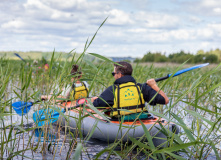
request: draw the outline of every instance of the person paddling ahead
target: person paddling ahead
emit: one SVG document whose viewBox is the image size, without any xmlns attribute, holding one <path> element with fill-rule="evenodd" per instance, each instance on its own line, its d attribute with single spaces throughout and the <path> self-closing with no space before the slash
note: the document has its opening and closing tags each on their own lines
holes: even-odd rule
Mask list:
<svg viewBox="0 0 221 160">
<path fill-rule="evenodd" d="M 165 93 L 161 90 L 159 88 L 156 83 L 154 79 L 150 79 L 145 82 L 147 83 L 141 84 L 136 82 L 134 78 L 131 76 L 133 70 L 131 64 L 127 62 L 116 62 L 121 65 L 118 65 L 114 64 L 114 72 L 112 72 L 113 77 L 114 75 L 115 81 L 113 85 L 108 87 L 99 97 L 94 97 L 91 99 L 95 107 L 111 107 L 112 113 L 112 117 L 115 118 L 120 118 L 124 117 L 124 120 L 131 120 L 131 116 L 136 118 L 137 114 L 143 111 L 147 111 L 144 104 L 146 102 L 150 104 L 150 105 L 163 104 L 168 104 L 169 100 Z M 160 92 L 157 94 L 158 90 Z"/>
<path fill-rule="evenodd" d="M 71 78 L 72 84 L 72 85 L 62 89 L 62 94 L 56 97 L 57 99 L 61 98 L 69 100 L 76 100 L 82 98 L 87 98 L 88 96 L 88 86 L 89 86 L 87 82 L 85 81 L 81 81 L 82 73 L 78 65 L 73 65 L 72 67 L 71 74 L 73 77 Z M 46 100 L 51 98 L 51 95 L 42 95 L 41 98 L 42 99 Z M 55 100 L 58 102 L 62 101 L 64 100 Z"/>
<path fill-rule="evenodd" d="M 87 98 L 88 96 L 88 86 L 89 86 L 87 82 L 86 81 L 82 81 L 80 80 L 82 76 L 82 72 L 80 70 L 78 65 L 74 65 L 72 66 L 71 75 L 76 75 L 71 79 L 73 84 L 72 85 L 67 94 L 67 98 L 69 99 L 73 99 L 76 100 L 82 98 Z"/>
</svg>

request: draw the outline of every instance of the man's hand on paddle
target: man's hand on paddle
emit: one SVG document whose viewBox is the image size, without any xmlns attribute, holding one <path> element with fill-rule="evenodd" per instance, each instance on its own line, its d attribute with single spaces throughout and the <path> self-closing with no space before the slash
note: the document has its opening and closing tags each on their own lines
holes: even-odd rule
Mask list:
<svg viewBox="0 0 221 160">
<path fill-rule="evenodd" d="M 164 97 L 165 101 L 165 104 L 168 104 L 169 103 L 169 99 L 163 91 L 161 90 L 160 89 L 157 85 L 156 81 L 154 79 L 150 79 L 146 81 L 146 84 L 156 91 L 158 92 L 159 90 L 159 94 Z"/>
<path fill-rule="evenodd" d="M 146 81 L 146 84 L 150 86 L 151 88 L 153 88 L 151 87 L 156 85 L 157 87 L 156 81 L 154 79 L 150 79 Z"/>
</svg>

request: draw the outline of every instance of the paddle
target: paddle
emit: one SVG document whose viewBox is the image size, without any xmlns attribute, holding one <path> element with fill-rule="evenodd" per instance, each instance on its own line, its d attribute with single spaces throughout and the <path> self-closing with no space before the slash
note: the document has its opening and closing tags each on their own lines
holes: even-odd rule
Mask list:
<svg viewBox="0 0 221 160">
<path fill-rule="evenodd" d="M 65 113 L 65 112 L 76 108 L 81 106 L 86 102 L 88 101 L 84 99 L 84 98 L 82 99 L 76 100 L 76 104 L 78 105 L 69 108 L 67 109 L 58 110 L 60 109 L 58 107 L 56 110 L 49 108 L 51 109 L 42 109 L 33 113 L 33 119 L 35 123 L 39 127 L 43 126 L 45 123 L 46 120 L 48 124 L 49 123 L 53 123 L 57 121 L 59 117 L 60 113 Z M 59 111 L 56 111 L 57 110 Z"/>
<path fill-rule="evenodd" d="M 38 100 L 34 102 L 28 102 L 20 101 L 12 103 L 13 108 L 19 116 L 21 116 L 27 114 L 30 110 L 33 105 L 39 102 L 46 100 L 47 99 L 41 98 L 41 100 L 42 101 Z"/>
<path fill-rule="evenodd" d="M 199 68 L 209 65 L 209 63 L 204 63 L 206 64 L 202 64 L 191 67 L 177 71 L 174 75 L 172 74 L 168 74 L 167 76 L 155 79 L 156 83 L 157 82 L 167 79 L 172 76 L 173 77 L 174 77 L 186 72 Z"/>
<path fill-rule="evenodd" d="M 40 100 L 33 102 L 27 102 L 21 101 L 15 102 L 12 104 L 13 108 L 19 116 L 20 116 L 24 115 L 28 113 L 32 106 L 33 105 L 41 101 L 38 101 Z"/>
<path fill-rule="evenodd" d="M 41 101 L 39 100 L 38 100 L 34 102 L 28 102 L 20 101 L 12 103 L 13 108 L 19 116 L 25 115 L 26 114 L 30 111 L 31 107 L 35 104 L 44 100 L 46 99 L 42 98 Z M 83 104 L 84 102 L 81 101 L 81 99 L 77 100 L 79 101 L 79 104 Z"/>
<path fill-rule="evenodd" d="M 22 60 L 22 61 L 26 63 L 26 61 L 17 53 L 13 53 L 18 57 Z"/>
</svg>

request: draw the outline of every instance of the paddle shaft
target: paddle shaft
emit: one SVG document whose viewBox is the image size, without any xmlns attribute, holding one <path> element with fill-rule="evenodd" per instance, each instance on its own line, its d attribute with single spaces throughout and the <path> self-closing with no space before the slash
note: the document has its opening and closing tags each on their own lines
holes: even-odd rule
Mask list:
<svg viewBox="0 0 221 160">
<path fill-rule="evenodd" d="M 31 103 L 34 104 L 35 104 L 42 101 L 38 100 L 34 102 Z M 43 100 L 43 99 L 42 98 L 42 100 Z"/>
<path fill-rule="evenodd" d="M 155 79 L 156 82 L 158 82 L 169 78 L 169 75 Z"/>
<path fill-rule="evenodd" d="M 26 63 L 26 61 L 17 53 L 13 53 L 23 61 Z"/>
<path fill-rule="evenodd" d="M 177 76 L 184 73 L 192 70 L 195 69 L 203 67 L 209 65 L 209 63 L 204 63 L 206 64 L 202 64 L 191 67 L 177 71 L 175 74 L 169 74 L 166 76 L 155 79 L 156 83 L 157 82 L 167 79 L 171 76 L 173 75 L 173 77 Z"/>
<path fill-rule="evenodd" d="M 67 109 L 68 111 L 79 107 L 83 104 L 78 104 L 78 105 L 71 107 Z M 64 114 L 66 111 L 66 109 L 64 109 Z"/>
</svg>

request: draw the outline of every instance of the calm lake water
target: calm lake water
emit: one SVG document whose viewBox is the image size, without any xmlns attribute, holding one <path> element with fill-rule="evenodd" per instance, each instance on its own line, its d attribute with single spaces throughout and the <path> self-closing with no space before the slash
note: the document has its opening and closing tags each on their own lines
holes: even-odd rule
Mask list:
<svg viewBox="0 0 221 160">
<path fill-rule="evenodd" d="M 60 131 L 59 139 L 53 135 L 52 134 L 48 134 L 46 135 L 50 138 L 49 139 L 45 141 L 45 137 L 41 137 L 42 132 L 39 132 L 39 130 L 35 130 L 35 131 L 26 132 L 23 134 L 17 134 L 16 137 L 16 146 L 14 152 L 19 151 L 21 151 L 25 149 L 29 150 L 22 152 L 17 156 L 13 157 L 13 159 L 23 160 L 24 159 L 47 160 L 62 159 L 60 160 L 71 159 L 67 156 L 73 157 L 74 155 L 74 151 L 72 151 L 69 155 L 71 146 L 70 143 L 72 142 L 72 138 L 66 136 L 64 132 Z M 101 151 L 107 147 L 108 147 L 108 144 L 102 141 L 94 139 L 90 139 L 89 141 L 84 141 L 83 145 L 84 151 L 82 153 L 80 158 L 83 160 L 95 159 L 96 155 Z M 99 159 L 106 159 L 108 155 L 106 152 L 99 157 Z M 9 158 L 10 152 L 6 152 L 3 157 L 5 159 Z M 26 145 L 30 143 L 31 140 L 31 147 L 32 148 L 38 147 L 35 151 L 28 149 L 30 148 L 30 146 Z M 44 142 L 46 143 L 46 150 L 42 151 L 41 149 Z M 145 157 L 141 154 L 137 156 L 135 156 L 139 159 L 145 159 Z M 109 160 L 110 159 L 119 159 L 119 157 L 115 156 L 110 156 Z M 7 137 L 10 131 L 8 128 L 6 132 Z M 12 148 L 13 145 L 9 143 L 9 148 Z M 77 138 L 77 142 L 79 143 L 81 142 L 79 138 Z M 18 130 L 14 130 L 13 133 L 20 131 Z M 32 127 L 30 123 L 28 127 Z M 52 143 L 51 147 L 49 147 L 50 143 Z M 119 151 L 117 147 L 116 152 L 117 150 Z M 133 154 L 136 155 L 136 152 Z M 27 126 L 23 128 L 27 128 Z M 55 126 L 52 127 L 56 128 Z"/>
<path fill-rule="evenodd" d="M 10 126 L 12 123 L 15 128 L 12 132 L 12 137 L 17 133 L 15 138 L 17 139 L 13 142 L 9 142 L 7 147 L 10 148 L 15 147 L 14 152 L 25 150 L 18 155 L 13 158 L 16 159 L 43 159 L 47 160 L 56 159 L 67 159 L 68 152 L 71 158 L 74 154 L 74 150 L 70 153 L 72 138 L 68 137 L 63 130 L 59 132 L 59 137 L 55 137 L 57 132 L 55 125 L 48 134 L 49 139 L 45 140 L 41 133 L 32 130 L 24 133 L 19 133 L 19 127 L 15 127 L 23 122 L 23 129 L 34 128 L 34 122 L 32 117 L 33 113 L 38 109 L 36 108 L 43 107 L 39 104 L 32 106 L 32 107 L 28 114 L 22 117 L 17 114 L 12 109 L 13 116 L 4 116 L 4 126 L 1 120 L 0 122 L 0 128 L 6 126 Z M 97 153 L 108 147 L 109 144 L 95 139 L 92 139 L 83 143 L 84 151 L 81 155 L 81 159 L 85 160 L 90 159 L 94 159 Z M 192 116 L 187 115 L 183 117 L 184 123 L 190 128 L 193 120 Z M 175 114 L 184 107 L 189 107 L 181 102 L 177 104 L 177 110 L 174 111 Z M 5 132 L 1 130 L 0 136 L 4 135 L 8 136 L 10 133 L 10 129 L 6 129 Z M 217 159 L 212 151 L 206 159 L 211 160 Z M 11 91 L 11 97 L 13 100 L 13 102 L 20 101 L 19 99 L 14 99 L 17 96 Z M 4 152 L 3 158 L 8 158 L 11 152 Z M 141 153 L 136 159 L 147 159 Z M 108 154 L 104 153 L 99 159 L 103 159 L 107 158 Z M 164 107 L 160 109 L 155 111 L 162 112 L 166 108 Z M 119 159 L 119 157 L 115 156 L 111 156 L 110 159 Z M 221 145 L 219 142 L 216 147 L 218 147 L 221 151 Z M 208 119 L 212 119 L 209 114 L 205 115 Z M 216 133 L 218 139 L 219 137 L 220 139 L 221 133 Z M 43 148 L 42 145 L 46 145 L 45 149 L 44 151 L 40 150 Z M 203 126 L 200 131 L 202 131 L 207 127 Z M 80 139 L 78 138 L 76 143 L 80 143 Z M 184 132 L 181 127 L 180 132 Z M 35 152 L 32 148 L 36 148 Z M 185 155 L 180 153 L 184 157 L 185 159 Z M 7 109 L 9 112 L 10 110 L 8 107 Z M 182 135 L 181 138 L 185 138 Z M 130 156 L 137 155 L 135 154 Z"/>
<path fill-rule="evenodd" d="M 17 151 L 24 150 L 28 148 L 28 150 L 20 153 L 19 155 L 14 157 L 14 159 L 43 159 L 47 160 L 58 159 L 66 159 L 70 148 L 71 148 L 70 143 L 73 139 L 67 136 L 66 136 L 64 131 L 59 131 L 59 138 L 55 137 L 57 132 L 55 126 L 49 130 L 51 131 L 46 135 L 50 138 L 46 141 L 43 140 L 46 138 L 42 137 L 42 132 L 38 132 L 38 130 L 26 132 L 21 134 L 16 134 L 16 148 L 13 152 Z M 80 158 L 84 160 L 90 159 L 94 159 L 97 153 L 108 147 L 108 144 L 104 142 L 95 139 L 91 139 L 91 140 L 83 143 L 85 153 L 83 151 Z M 23 128 L 26 129 L 34 127 L 34 122 L 32 116 L 34 112 L 34 108 L 39 107 L 39 105 L 34 105 L 27 115 L 23 116 L 18 116 L 13 110 L 14 115 L 5 117 L 4 124 L 6 126 L 13 124 L 15 126 L 20 124 L 23 119 Z M 187 116 L 184 120 L 187 126 L 191 125 L 192 120 L 193 120 L 191 116 Z M 212 160 L 216 159 L 216 158 L 213 152 L 211 152 L 207 159 Z M 45 142 L 46 147 L 46 151 L 41 151 L 42 146 Z M 103 154 L 99 159 L 106 159 L 108 154 Z M 3 158 L 8 158 L 10 153 L 5 153 Z M 140 159 L 145 159 L 141 153 L 137 158 Z M 19 131 L 19 129 L 14 129 L 12 133 L 15 133 Z M 35 151 L 29 149 L 29 147 L 34 148 L 38 146 Z M 111 156 L 110 159 L 116 159 L 119 157 Z M 8 128 L 6 131 L 6 135 L 8 135 L 10 131 Z M 14 145 L 9 143 L 9 149 Z M 73 157 L 74 153 L 74 149 L 70 156 Z M 78 137 L 77 141 L 80 143 L 80 139 Z M 219 145 L 220 150 L 221 148 L 221 144 L 216 144 Z M 181 154 L 181 155 L 185 158 L 185 154 Z M 220 132 L 216 134 L 221 135 Z M 1 128 L 3 127 L 1 123 Z M 3 134 L 3 131 L 0 132 Z M 206 128 L 202 128 L 202 130 L 204 129 Z M 32 145 L 27 145 L 30 144 Z"/>
</svg>

